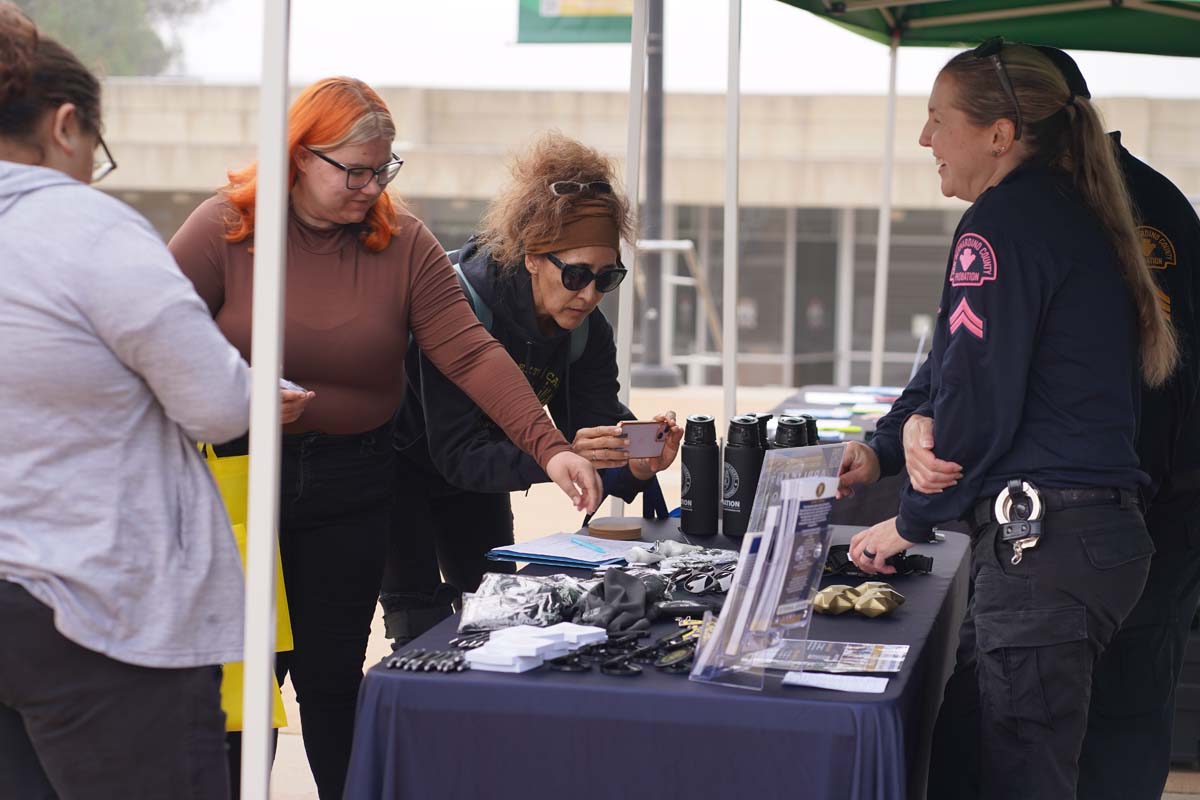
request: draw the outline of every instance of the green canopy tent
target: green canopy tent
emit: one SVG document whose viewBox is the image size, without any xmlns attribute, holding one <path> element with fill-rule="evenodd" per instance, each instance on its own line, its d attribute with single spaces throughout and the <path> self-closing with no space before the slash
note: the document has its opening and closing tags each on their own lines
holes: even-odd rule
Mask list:
<svg viewBox="0 0 1200 800">
<path fill-rule="evenodd" d="M 972 45 L 997 34 L 1009 40 L 1051 45 L 1066 50 L 1094 50 L 1176 56 L 1200 56 L 1200 0 L 1004 0 L 780 0 L 827 19 L 844 28 L 891 47 L 882 193 L 879 222 L 871 354 L 870 383 L 881 383 L 886 315 L 893 149 L 895 128 L 897 48 L 901 46 L 955 47 Z"/>
<path fill-rule="evenodd" d="M 977 43 L 993 35 L 1003 35 L 1006 39 L 1052 45 L 1061 48 L 1179 56 L 1200 55 L 1200 0 L 1061 0 L 1052 3 L 1041 0 L 891 0 L 780 0 L 823 17 L 851 31 L 888 45 L 897 38 L 902 46 L 954 46 Z"/>
</svg>

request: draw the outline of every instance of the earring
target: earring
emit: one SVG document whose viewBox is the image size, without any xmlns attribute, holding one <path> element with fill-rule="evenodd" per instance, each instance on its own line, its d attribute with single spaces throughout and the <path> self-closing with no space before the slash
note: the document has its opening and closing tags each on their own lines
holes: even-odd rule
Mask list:
<svg viewBox="0 0 1200 800">
<path fill-rule="evenodd" d="M 1004 147 L 1000 147 L 993 150 L 992 153 L 993 157 L 998 157 L 1005 152 L 1006 148 Z"/>
</svg>

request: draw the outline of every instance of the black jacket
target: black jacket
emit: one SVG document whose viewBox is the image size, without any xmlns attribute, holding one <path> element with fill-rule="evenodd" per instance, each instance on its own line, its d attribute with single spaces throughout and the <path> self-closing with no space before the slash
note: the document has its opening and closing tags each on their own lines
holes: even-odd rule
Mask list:
<svg viewBox="0 0 1200 800">
<path fill-rule="evenodd" d="M 1200 263 L 1200 220 L 1189 201 L 1168 179 L 1129 153 L 1120 143 L 1119 133 L 1112 135 L 1118 149 L 1120 162 L 1135 208 L 1143 252 L 1158 289 L 1160 303 L 1174 326 L 1180 349 L 1180 365 L 1175 375 L 1162 388 L 1144 390 L 1138 449 L 1143 469 L 1152 479 L 1147 494 L 1148 502 L 1168 502 L 1180 494 L 1200 491 L 1200 416 L 1197 412 L 1197 394 L 1200 383 L 1200 328 L 1197 320 L 1200 286 L 1196 271 Z"/>
<path fill-rule="evenodd" d="M 911 541 L 927 540 L 935 524 L 965 517 L 977 498 L 996 493 L 1009 478 L 1024 477 L 1041 487 L 1137 487 L 1148 479 L 1139 469 L 1135 442 L 1140 396 L 1135 309 L 1104 230 L 1071 187 L 1067 177 L 1030 163 L 1019 167 L 981 195 L 960 220 L 949 259 L 930 357 L 913 382 L 927 384 L 927 398 L 915 411 L 933 418 L 937 456 L 963 465 L 963 479 L 942 493 L 926 495 L 905 486 L 896 525 L 900 534 Z"/>
<path fill-rule="evenodd" d="M 618 372 L 612 327 L 598 308 L 590 314 L 586 346 L 576 363 L 568 365 L 570 332 L 560 329 L 547 336 L 540 331 L 535 314 L 530 275 L 522 268 L 507 274 L 471 239 L 458 255 L 465 277 L 494 314 L 490 334 L 501 343 L 526 376 L 537 398 L 548 407 L 554 422 L 570 442 L 580 428 L 611 425 L 636 418 L 618 399 Z M 519 491 L 549 479 L 535 460 L 515 446 L 472 400 L 438 371 L 413 343 L 406 357 L 407 388 L 404 402 L 396 416 L 396 446 L 404 470 L 433 493 Z M 603 471 L 606 492 L 630 501 L 652 481 L 639 481 L 626 468 Z"/>
<path fill-rule="evenodd" d="M 1147 264 L 1157 284 L 1160 302 L 1173 323 L 1180 349 L 1179 369 L 1163 387 L 1150 389 L 1143 386 L 1137 444 L 1140 465 L 1151 481 L 1144 491 L 1148 503 L 1170 503 L 1185 494 L 1200 492 L 1200 345 L 1200 283 L 1195 272 L 1200 263 L 1200 220 L 1190 202 L 1168 179 L 1132 155 L 1121 145 L 1119 132 L 1111 134 L 1134 206 Z M 905 466 L 901 435 L 904 421 L 930 399 L 930 362 L 926 361 L 887 415 L 879 421 L 871 445 L 878 454 L 883 475 L 894 474 Z M 943 458 L 943 449 L 935 445 L 935 451 Z"/>
</svg>

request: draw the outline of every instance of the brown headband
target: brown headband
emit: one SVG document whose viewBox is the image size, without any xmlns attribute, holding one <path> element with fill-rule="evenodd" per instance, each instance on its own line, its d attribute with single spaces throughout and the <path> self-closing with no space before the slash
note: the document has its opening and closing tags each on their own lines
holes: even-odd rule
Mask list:
<svg viewBox="0 0 1200 800">
<path fill-rule="evenodd" d="M 609 247 L 619 253 L 619 229 L 613 214 L 613 208 L 606 202 L 596 199 L 586 199 L 574 203 L 565 211 L 561 227 L 555 237 L 542 240 L 529 240 L 525 242 L 525 253 L 537 255 L 591 246 Z"/>
</svg>

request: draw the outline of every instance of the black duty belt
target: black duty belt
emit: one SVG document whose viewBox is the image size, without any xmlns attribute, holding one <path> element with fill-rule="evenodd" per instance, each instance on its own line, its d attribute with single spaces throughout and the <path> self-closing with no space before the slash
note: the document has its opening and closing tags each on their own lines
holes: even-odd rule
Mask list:
<svg viewBox="0 0 1200 800">
<path fill-rule="evenodd" d="M 1060 511 L 1068 508 L 1105 505 L 1119 505 L 1123 507 L 1139 506 L 1139 497 L 1135 490 L 1112 488 L 1088 487 L 1090 488 L 1039 489 L 1039 493 L 1047 511 Z M 975 502 L 969 523 L 976 527 L 995 521 L 993 513 L 996 496 L 995 494 L 980 498 Z"/>
</svg>

